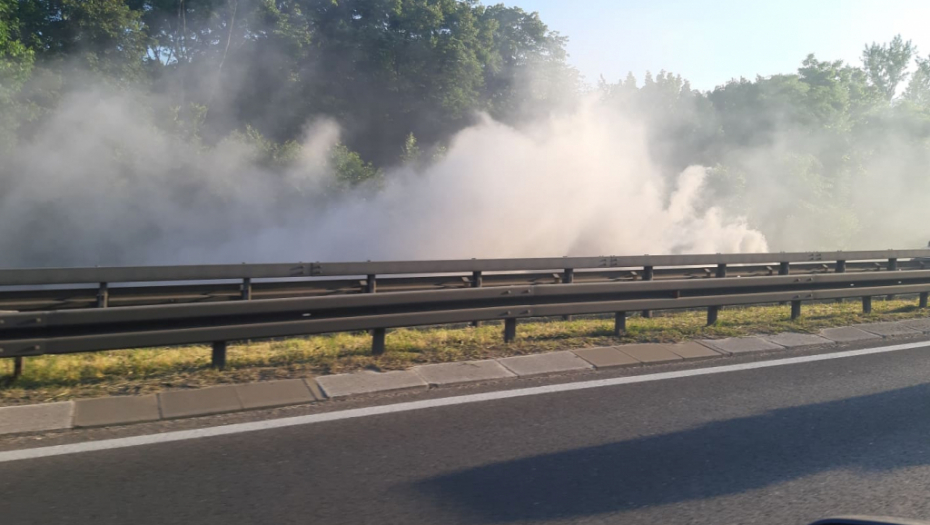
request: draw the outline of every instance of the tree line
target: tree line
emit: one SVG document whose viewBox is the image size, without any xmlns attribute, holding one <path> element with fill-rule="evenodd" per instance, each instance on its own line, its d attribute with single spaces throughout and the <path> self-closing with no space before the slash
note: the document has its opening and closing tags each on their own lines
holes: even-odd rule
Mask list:
<svg viewBox="0 0 930 525">
<path fill-rule="evenodd" d="M 28 136 L 64 94 L 92 83 L 114 89 L 135 89 L 152 95 L 153 110 L 181 131 L 194 132 L 209 143 L 236 131 L 261 135 L 267 142 L 282 145 L 299 137 L 304 125 L 319 115 L 336 119 L 344 129 L 346 148 L 378 166 L 394 163 L 411 133 L 436 145 L 473 120 L 475 111 L 484 111 L 503 120 L 514 119 L 526 104 L 524 88 L 536 75 L 549 74 L 557 81 L 536 81 L 535 96 L 542 104 L 558 82 L 577 83 L 577 74 L 566 63 L 565 38 L 548 29 L 536 14 L 503 5 L 483 6 L 474 1 L 433 0 L 0 0 L 0 107 L 6 139 Z"/>
<path fill-rule="evenodd" d="M 381 176 L 384 168 L 439 156 L 451 136 L 474 122 L 479 111 L 514 126 L 591 98 L 619 109 L 645 127 L 653 159 L 671 177 L 694 163 L 709 167 L 707 201 L 744 215 L 779 247 L 793 239 L 826 246 L 844 246 L 876 220 L 908 221 L 905 213 L 866 206 L 877 194 L 904 199 L 930 191 L 928 143 L 930 136 L 930 56 L 923 58 L 913 44 L 899 36 L 889 42 L 865 44 L 860 65 L 807 56 L 793 73 L 734 79 L 705 92 L 693 89 L 681 76 L 666 72 L 590 84 L 568 63 L 567 38 L 549 29 L 536 13 L 502 5 L 484 5 L 475 0 L 0 0 L 0 151 L 10 151 L 39 131 L 67 94 L 87 88 L 139 94 L 139 114 L 164 132 L 209 147 L 233 135 L 263 150 L 269 165 L 286 165 L 297 153 L 305 124 L 323 116 L 339 122 L 343 140 L 332 152 L 337 173 L 349 186 Z M 813 222 L 828 225 L 808 240 L 803 224 Z"/>
</svg>

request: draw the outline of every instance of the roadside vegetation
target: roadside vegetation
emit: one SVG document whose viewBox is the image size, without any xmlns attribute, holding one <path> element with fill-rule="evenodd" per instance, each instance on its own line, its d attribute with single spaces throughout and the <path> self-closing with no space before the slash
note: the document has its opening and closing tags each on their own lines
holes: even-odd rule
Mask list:
<svg viewBox="0 0 930 525">
<path fill-rule="evenodd" d="M 696 338 L 715 338 L 794 331 L 811 333 L 829 327 L 928 316 L 928 311 L 918 309 L 913 299 L 874 301 L 872 315 L 862 314 L 859 301 L 805 305 L 802 318 L 791 321 L 788 307 L 781 305 L 723 309 L 717 326 L 705 327 L 705 311 L 657 313 L 655 318 L 630 317 L 627 333 L 620 338 L 613 335 L 613 319 L 602 316 L 580 317 L 570 321 L 552 319 L 522 322 L 518 325 L 517 340 L 510 344 L 503 344 L 501 323 L 487 323 L 479 327 L 461 326 L 393 330 L 387 335 L 385 355 L 370 356 L 370 337 L 365 333 L 348 333 L 260 342 L 246 342 L 229 346 L 226 370 L 221 371 L 210 369 L 210 347 L 200 346 L 130 350 L 26 358 L 23 376 L 12 382 L 5 380 L 0 388 L 0 405 L 57 401 L 81 397 L 140 394 L 175 388 L 193 388 L 218 384 L 301 377 L 361 370 L 397 370 L 419 364 L 499 357 L 578 348 L 649 342 L 674 342 Z M 12 370 L 12 360 L 1 360 L 0 373 L 8 379 Z"/>
</svg>

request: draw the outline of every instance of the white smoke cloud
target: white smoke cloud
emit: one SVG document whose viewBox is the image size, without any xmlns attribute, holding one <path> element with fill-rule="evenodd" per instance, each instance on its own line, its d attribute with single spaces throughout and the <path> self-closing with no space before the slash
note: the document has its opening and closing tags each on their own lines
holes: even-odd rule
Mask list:
<svg viewBox="0 0 930 525">
<path fill-rule="evenodd" d="M 717 208 L 696 212 L 705 170 L 692 166 L 679 176 L 676 188 L 666 188 L 657 169 L 650 160 L 642 130 L 624 118 L 591 102 L 570 113 L 517 130 L 485 118 L 481 123 L 457 134 L 445 158 L 420 174 L 388 173 L 392 185 L 372 200 L 351 202 L 332 210 L 304 238 L 308 248 L 322 260 L 342 259 L 510 257 L 702 252 L 766 251 L 765 238 L 737 218 L 728 218 Z"/>
<path fill-rule="evenodd" d="M 338 141 L 338 126 L 329 120 L 309 125 L 299 159 L 284 171 L 259 168 L 255 150 L 231 140 L 208 149 L 178 142 L 148 125 L 130 97 L 88 92 L 68 100 L 37 137 L 0 164 L 0 266 L 42 266 L 453 258 L 473 258 L 704 252 L 766 251 L 766 239 L 742 220 L 716 208 L 698 207 L 705 175 L 702 167 L 687 168 L 669 188 L 650 159 L 644 133 L 635 123 L 591 101 L 580 105 L 576 110 L 516 129 L 486 118 L 455 135 L 444 158 L 422 170 L 398 169 L 385 173 L 386 185 L 380 192 L 327 193 L 329 149 Z"/>
</svg>

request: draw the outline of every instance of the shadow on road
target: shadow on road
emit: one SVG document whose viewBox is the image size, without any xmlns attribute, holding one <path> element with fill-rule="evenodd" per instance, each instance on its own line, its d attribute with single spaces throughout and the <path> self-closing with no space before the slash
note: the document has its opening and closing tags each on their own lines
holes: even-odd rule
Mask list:
<svg viewBox="0 0 930 525">
<path fill-rule="evenodd" d="M 880 471 L 930 463 L 930 385 L 923 385 L 855 398 L 771 411 L 759 416 L 715 422 L 685 431 L 639 438 L 622 442 L 498 463 L 423 480 L 415 488 L 447 507 L 451 504 L 479 522 L 488 523 L 528 520 L 567 519 L 739 493 L 834 469 L 858 469 Z"/>
</svg>

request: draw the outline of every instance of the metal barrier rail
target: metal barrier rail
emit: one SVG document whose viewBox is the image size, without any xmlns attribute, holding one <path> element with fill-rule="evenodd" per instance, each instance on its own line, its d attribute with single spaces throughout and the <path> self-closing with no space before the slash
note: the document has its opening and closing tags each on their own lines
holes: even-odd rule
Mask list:
<svg viewBox="0 0 930 525">
<path fill-rule="evenodd" d="M 859 251 L 841 252 L 787 252 L 773 253 L 617 256 L 505 259 L 482 259 L 460 260 L 321 263 L 213 265 L 128 267 L 0 269 L 0 286 L 92 283 L 198 281 L 369 275 L 380 275 L 533 271 L 546 270 L 628 268 L 753 264 L 783 264 L 813 262 L 840 262 L 888 260 L 891 264 L 902 259 L 930 258 L 930 249 L 912 250 Z"/>
<path fill-rule="evenodd" d="M 213 366 L 224 367 L 227 341 L 361 330 L 373 330 L 373 354 L 382 353 L 386 328 L 495 320 L 504 320 L 504 339 L 508 342 L 515 338 L 517 319 L 580 314 L 615 313 L 615 333 L 623 333 L 628 312 L 707 307 L 707 324 L 716 323 L 720 306 L 790 302 L 792 320 L 801 315 L 801 302 L 861 296 L 864 311 L 870 311 L 872 296 L 896 294 L 919 294 L 919 307 L 926 308 L 930 287 L 930 270 L 911 271 L 844 273 L 727 278 L 724 271 L 715 279 L 580 283 L 457 289 L 226 302 L 5 313 L 0 313 L 0 357 L 13 357 L 20 363 L 23 356 L 184 344 L 213 343 Z"/>
<path fill-rule="evenodd" d="M 379 263 L 329 263 L 318 265 L 323 277 L 307 277 L 305 265 L 236 265 L 185 267 L 95 268 L 0 270 L 0 310 L 29 311 L 61 309 L 205 302 L 400 291 L 459 289 L 477 287 L 677 279 L 701 279 L 730 276 L 786 275 L 800 273 L 857 272 L 930 268 L 930 250 L 906 251 L 723 255 L 492 260 Z M 622 264 L 639 263 L 676 262 L 672 266 L 602 267 L 622 260 Z M 542 272 L 537 267 L 550 266 L 556 262 L 564 264 L 564 268 Z M 378 271 L 351 279 L 343 272 Z M 422 270 L 424 275 L 393 274 L 389 272 Z M 596 264 L 599 268 L 576 268 L 568 265 Z M 449 270 L 465 268 L 465 273 L 449 274 Z M 928 256 L 908 259 L 897 258 L 916 254 Z M 126 282 L 151 284 L 110 286 Z M 273 277 L 279 280 L 267 282 L 253 280 Z M 498 268 L 491 273 L 473 268 Z M 766 264 L 746 261 L 780 260 Z M 504 267 L 520 269 L 501 274 Z M 888 258 L 863 260 L 881 254 Z M 693 266 L 710 261 L 712 266 Z M 54 285 L 72 285 L 63 289 Z M 184 279 L 204 281 L 194 283 Z M 739 263 L 718 262 L 734 260 Z"/>
</svg>

